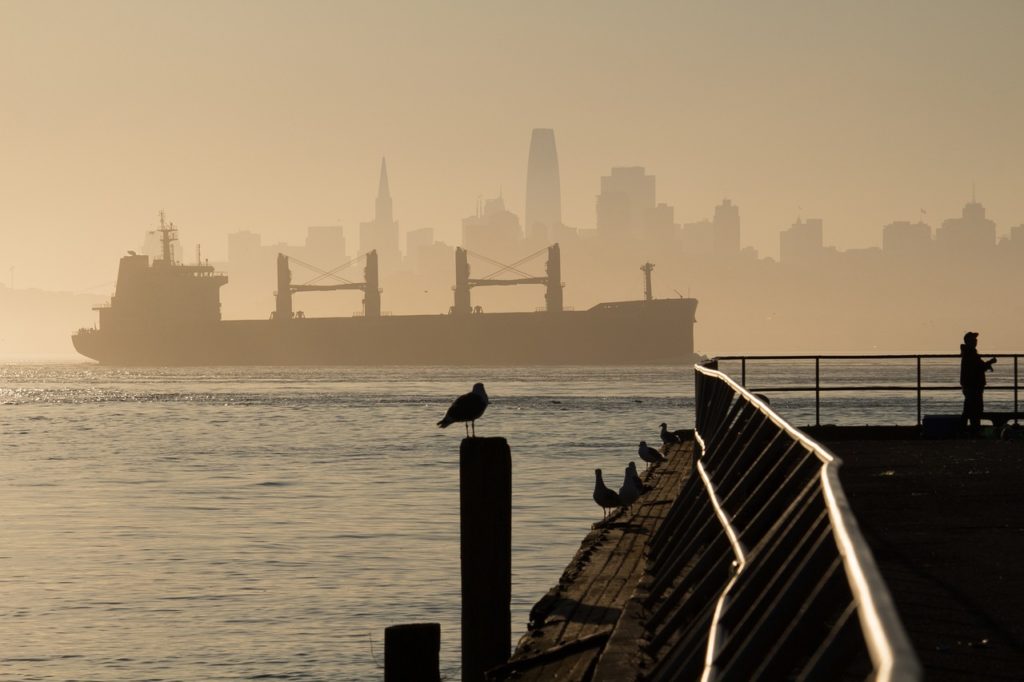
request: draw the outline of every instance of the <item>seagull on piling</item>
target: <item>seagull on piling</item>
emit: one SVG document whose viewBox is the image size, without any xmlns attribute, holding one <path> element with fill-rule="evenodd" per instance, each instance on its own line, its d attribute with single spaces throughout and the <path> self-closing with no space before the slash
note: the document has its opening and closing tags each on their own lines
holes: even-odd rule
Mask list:
<svg viewBox="0 0 1024 682">
<path fill-rule="evenodd" d="M 666 461 L 667 458 L 660 452 L 654 448 L 650 448 L 645 441 L 640 441 L 638 449 L 638 453 L 641 459 L 647 463 L 649 469 L 651 464 L 655 464 L 661 462 Z"/>
<path fill-rule="evenodd" d="M 471 391 L 456 398 L 448 409 L 443 419 L 436 423 L 438 427 L 445 428 L 454 422 L 464 422 L 466 427 L 466 436 L 470 436 L 470 424 L 473 428 L 473 434 L 475 438 L 475 419 L 480 418 L 489 404 L 489 400 L 482 383 L 475 383 Z"/>
<path fill-rule="evenodd" d="M 663 444 L 667 445 L 680 442 L 679 437 L 674 433 L 668 431 L 666 422 L 659 425 L 661 430 L 660 434 Z"/>
<path fill-rule="evenodd" d="M 618 492 L 621 504 L 626 507 L 630 507 L 632 503 L 638 499 L 643 492 L 642 484 L 638 484 L 639 478 L 635 479 L 630 475 L 636 476 L 635 465 L 633 465 L 632 473 L 629 465 L 625 469 L 623 483 Z"/>
<path fill-rule="evenodd" d="M 598 468 L 595 471 L 595 485 L 593 495 L 594 500 L 603 510 L 606 519 L 610 510 L 622 506 L 622 503 L 618 494 L 614 491 L 608 488 L 603 481 L 602 474 L 602 470 Z"/>
</svg>

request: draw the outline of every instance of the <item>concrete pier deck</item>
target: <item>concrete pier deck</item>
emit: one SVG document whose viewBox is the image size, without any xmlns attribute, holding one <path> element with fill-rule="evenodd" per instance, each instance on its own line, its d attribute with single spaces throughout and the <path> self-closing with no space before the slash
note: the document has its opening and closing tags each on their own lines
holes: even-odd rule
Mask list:
<svg viewBox="0 0 1024 682">
<path fill-rule="evenodd" d="M 841 430 L 813 434 L 844 461 L 839 475 L 853 511 L 874 554 L 928 681 L 1024 680 L 1024 529 L 1024 441 L 973 440 L 919 440 L 912 429 Z M 674 446 L 668 461 L 654 470 L 650 479 L 653 488 L 633 509 L 594 525 L 560 580 L 534 607 L 529 626 L 509 663 L 493 673 L 491 679 L 542 680 L 640 680 L 651 665 L 641 650 L 644 616 L 634 595 L 643 590 L 646 563 L 645 546 L 693 469 L 694 444 Z"/>
<path fill-rule="evenodd" d="M 856 518 L 885 579 L 928 681 L 1023 680 L 1024 672 L 1024 441 L 976 440 L 823 440 L 824 444 L 844 461 L 839 475 Z"/>
</svg>

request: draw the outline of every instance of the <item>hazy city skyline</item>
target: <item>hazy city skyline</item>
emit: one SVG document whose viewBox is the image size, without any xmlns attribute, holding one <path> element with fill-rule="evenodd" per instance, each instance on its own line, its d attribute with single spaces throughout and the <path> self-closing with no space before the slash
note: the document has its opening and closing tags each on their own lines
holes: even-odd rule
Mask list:
<svg viewBox="0 0 1024 682">
<path fill-rule="evenodd" d="M 802 214 L 826 220 L 826 243 L 849 249 L 880 244 L 879 226 L 898 220 L 957 215 L 975 182 L 979 198 L 1001 229 L 1024 222 L 1021 159 L 1024 143 L 1014 114 L 1021 109 L 1024 55 L 1016 33 L 1024 13 L 1019 3 L 811 3 L 769 8 L 760 4 L 590 3 L 584 12 L 568 7 L 387 4 L 367 5 L 248 3 L 3 3 L 0 7 L 0 77 L 7 95 L 0 122 L 5 161 L 0 166 L 0 275 L 14 274 L 15 286 L 81 291 L 109 281 L 114 257 L 137 244 L 160 208 L 167 209 L 188 242 L 200 242 L 212 260 L 226 258 L 226 234 L 243 230 L 262 233 L 268 241 L 300 242 L 308 225 L 342 224 L 351 245 L 359 224 L 373 218 L 380 158 L 387 157 L 395 219 L 405 232 L 433 228 L 437 240 L 454 244 L 477 197 L 502 195 L 510 210 L 523 216 L 529 134 L 536 127 L 556 130 L 564 224 L 593 228 L 600 177 L 614 167 L 642 166 L 658 179 L 658 200 L 674 208 L 677 224 L 700 221 L 726 196 L 743 208 L 744 244 L 777 257 L 778 233 Z"/>
</svg>

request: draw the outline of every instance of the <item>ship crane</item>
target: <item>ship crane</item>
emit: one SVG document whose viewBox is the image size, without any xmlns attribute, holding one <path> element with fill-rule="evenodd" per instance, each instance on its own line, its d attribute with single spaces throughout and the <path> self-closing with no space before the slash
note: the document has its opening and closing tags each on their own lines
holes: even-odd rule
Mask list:
<svg viewBox="0 0 1024 682">
<path fill-rule="evenodd" d="M 381 295 L 382 291 L 379 287 L 378 254 L 373 250 L 330 271 L 325 271 L 282 253 L 277 254 L 277 276 L 276 307 L 273 318 L 279 320 L 290 320 L 293 316 L 292 295 L 299 292 L 351 290 L 360 290 L 364 292 L 363 306 L 365 318 L 379 318 L 381 314 Z M 336 273 L 365 257 L 366 264 L 364 270 L 365 282 L 351 282 Z M 292 284 L 290 264 L 291 261 L 320 274 L 305 284 Z M 336 283 L 326 284 L 315 284 L 326 279 L 334 279 Z"/>
<path fill-rule="evenodd" d="M 473 310 L 470 298 L 470 291 L 473 287 L 484 286 L 505 286 L 525 284 L 543 284 L 546 288 L 545 299 L 547 312 L 563 312 L 563 294 L 562 289 L 559 245 L 556 243 L 547 248 L 548 257 L 545 277 L 533 277 L 517 267 L 545 252 L 544 248 L 511 264 L 504 264 L 477 253 L 461 248 L 456 248 L 456 283 L 454 289 L 454 303 L 452 313 L 458 315 L 471 314 Z M 468 257 L 471 253 L 476 257 L 500 267 L 485 278 L 471 279 Z M 521 275 L 519 279 L 497 279 L 497 276 L 509 272 Z"/>
</svg>

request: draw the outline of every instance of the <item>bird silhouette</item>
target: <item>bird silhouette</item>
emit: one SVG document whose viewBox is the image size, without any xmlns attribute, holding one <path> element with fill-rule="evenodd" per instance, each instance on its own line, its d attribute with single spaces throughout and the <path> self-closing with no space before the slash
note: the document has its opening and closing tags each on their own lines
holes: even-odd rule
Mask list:
<svg viewBox="0 0 1024 682">
<path fill-rule="evenodd" d="M 632 479 L 635 486 L 642 492 L 645 492 L 650 488 L 644 484 L 638 473 L 634 462 L 630 461 L 627 467 L 627 475 Z"/>
<path fill-rule="evenodd" d="M 625 469 L 623 483 L 618 492 L 621 504 L 626 507 L 630 507 L 632 503 L 638 499 L 643 492 L 642 484 L 638 484 L 639 479 L 634 479 L 631 475 L 631 470 L 628 465 Z M 632 471 L 633 476 L 636 476 L 635 465 Z"/>
<path fill-rule="evenodd" d="M 640 441 L 638 449 L 638 454 L 642 460 L 648 464 L 648 470 L 651 464 L 655 464 L 661 462 L 666 461 L 666 457 L 662 453 L 655 449 L 649 447 L 645 441 Z"/>
<path fill-rule="evenodd" d="M 442 419 L 436 425 L 441 428 L 445 428 L 454 422 L 464 422 L 466 426 L 466 436 L 470 435 L 470 424 L 473 429 L 473 434 L 475 438 L 475 420 L 481 417 L 489 404 L 489 400 L 482 383 L 475 383 L 471 391 L 456 398 L 451 405 Z"/>
<path fill-rule="evenodd" d="M 610 510 L 622 506 L 621 500 L 616 492 L 608 488 L 605 484 L 602 477 L 602 470 L 598 468 L 595 471 L 595 485 L 593 495 L 594 500 L 603 510 L 606 519 Z"/>
<path fill-rule="evenodd" d="M 674 433 L 668 431 L 666 422 L 659 425 L 661 430 L 660 434 L 662 442 L 666 445 L 674 443 L 680 442 L 679 437 Z"/>
</svg>

